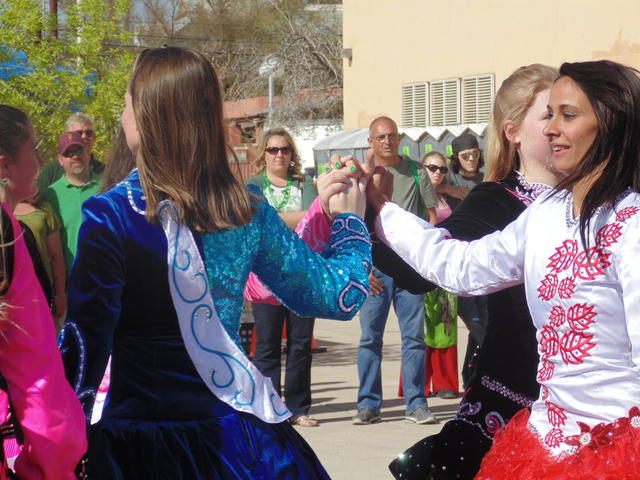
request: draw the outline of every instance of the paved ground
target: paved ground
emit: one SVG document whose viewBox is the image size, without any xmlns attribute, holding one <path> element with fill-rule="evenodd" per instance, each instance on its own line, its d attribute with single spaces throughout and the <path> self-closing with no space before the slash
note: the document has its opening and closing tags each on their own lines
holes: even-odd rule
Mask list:
<svg viewBox="0 0 640 480">
<path fill-rule="evenodd" d="M 327 352 L 314 354 L 312 373 L 312 392 L 313 402 L 311 414 L 322 423 L 318 428 L 296 427 L 314 449 L 333 480 L 372 480 L 393 478 L 387 468 L 388 463 L 398 454 L 425 436 L 439 432 L 441 425 L 416 425 L 404 421 L 404 400 L 397 396 L 398 379 L 400 370 L 400 340 L 397 321 L 391 313 L 386 330 L 382 373 L 384 402 L 382 412 L 383 422 L 365 426 L 355 426 L 350 422 L 354 413 L 358 387 L 356 363 L 356 354 L 359 335 L 359 321 L 357 317 L 352 322 L 341 322 L 326 320 L 316 320 L 315 335 L 318 346 L 326 348 Z M 429 397 L 429 407 L 438 418 L 445 421 L 452 418 L 455 413 L 459 400 L 444 400 Z M 461 366 L 466 342 L 467 330 L 460 321 L 458 330 L 459 338 L 458 357 Z"/>
</svg>

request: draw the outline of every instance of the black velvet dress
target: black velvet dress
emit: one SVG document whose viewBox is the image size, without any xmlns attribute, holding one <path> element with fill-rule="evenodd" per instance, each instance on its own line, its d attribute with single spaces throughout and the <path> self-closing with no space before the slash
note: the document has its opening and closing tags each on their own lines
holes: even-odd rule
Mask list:
<svg viewBox="0 0 640 480">
<path fill-rule="evenodd" d="M 536 381 L 538 358 L 535 331 L 527 306 L 523 284 L 488 295 L 489 324 L 484 342 L 479 351 L 476 370 L 460 404 L 455 418 L 444 425 L 440 433 L 427 437 L 414 445 L 392 462 L 389 467 L 397 479 L 472 479 L 478 471 L 483 457 L 491 447 L 494 433 L 502 427 L 522 408 L 529 407 L 538 396 L 539 386 Z M 437 226 L 448 229 L 453 238 L 470 241 L 502 229 L 518 217 L 546 186 L 528 183 L 518 173 L 514 172 L 500 182 L 486 182 L 478 185 L 449 217 Z M 378 244 L 377 254 L 388 258 L 382 262 L 387 268 L 386 273 L 396 277 L 413 278 L 413 273 L 406 274 L 407 264 L 391 260 L 393 256 Z M 418 288 L 429 288 L 424 280 Z"/>
</svg>

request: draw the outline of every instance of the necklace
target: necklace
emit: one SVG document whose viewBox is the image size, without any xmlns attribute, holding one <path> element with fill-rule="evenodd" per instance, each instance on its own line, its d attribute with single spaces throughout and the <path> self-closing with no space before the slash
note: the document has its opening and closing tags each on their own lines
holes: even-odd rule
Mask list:
<svg viewBox="0 0 640 480">
<path fill-rule="evenodd" d="M 287 182 L 284 188 L 283 196 L 280 202 L 276 203 L 276 200 L 274 196 L 274 187 L 267 175 L 266 170 L 263 175 L 263 189 L 266 194 L 269 204 L 272 205 L 279 213 L 282 208 L 288 204 L 290 197 L 292 181 L 291 177 L 287 175 Z"/>
</svg>

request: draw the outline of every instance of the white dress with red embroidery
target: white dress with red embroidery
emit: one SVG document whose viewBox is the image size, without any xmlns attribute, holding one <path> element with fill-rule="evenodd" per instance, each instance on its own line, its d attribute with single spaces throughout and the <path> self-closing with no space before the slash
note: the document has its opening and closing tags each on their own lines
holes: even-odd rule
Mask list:
<svg viewBox="0 0 640 480">
<path fill-rule="evenodd" d="M 621 428 L 636 428 L 640 427 L 640 387 L 640 213 L 640 193 L 628 191 L 620 196 L 613 207 L 601 207 L 591 219 L 587 250 L 582 246 L 577 218 L 572 218 L 572 194 L 565 192 L 543 195 L 514 222 L 503 230 L 469 243 L 450 239 L 447 230 L 434 228 L 394 204 L 386 203 L 376 222 L 376 233 L 406 261 L 429 280 L 458 295 L 487 294 L 525 281 L 528 303 L 537 331 L 540 360 L 537 377 L 541 387 L 540 397 L 532 406 L 528 426 L 553 457 L 561 458 L 576 452 L 583 446 L 592 446 L 606 436 L 609 443 Z"/>
</svg>

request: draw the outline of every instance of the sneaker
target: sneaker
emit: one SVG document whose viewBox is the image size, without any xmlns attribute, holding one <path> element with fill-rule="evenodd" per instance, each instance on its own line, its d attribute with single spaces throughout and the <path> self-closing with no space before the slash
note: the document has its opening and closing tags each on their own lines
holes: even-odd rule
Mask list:
<svg viewBox="0 0 640 480">
<path fill-rule="evenodd" d="M 438 398 L 443 399 L 454 399 L 458 397 L 458 396 L 454 391 L 450 390 L 439 390 L 436 395 Z"/>
<path fill-rule="evenodd" d="M 440 422 L 425 405 L 417 408 L 411 413 L 405 416 L 406 421 L 414 422 L 421 425 L 424 424 L 436 424 Z"/>
<path fill-rule="evenodd" d="M 369 407 L 365 407 L 358 409 L 356 415 L 352 419 L 353 425 L 366 425 L 382 421 L 381 419 L 380 411 Z"/>
</svg>

